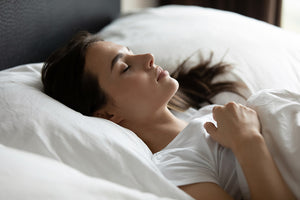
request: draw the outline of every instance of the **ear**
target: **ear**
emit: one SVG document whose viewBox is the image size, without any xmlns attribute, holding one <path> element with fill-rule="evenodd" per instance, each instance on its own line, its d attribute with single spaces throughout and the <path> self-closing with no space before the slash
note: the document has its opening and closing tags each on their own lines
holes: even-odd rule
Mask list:
<svg viewBox="0 0 300 200">
<path fill-rule="evenodd" d="M 103 118 L 111 121 L 117 124 L 118 124 L 124 119 L 122 118 L 118 115 L 114 113 L 106 111 L 105 109 L 100 109 L 96 111 L 95 111 L 93 115 L 95 117 Z"/>
</svg>

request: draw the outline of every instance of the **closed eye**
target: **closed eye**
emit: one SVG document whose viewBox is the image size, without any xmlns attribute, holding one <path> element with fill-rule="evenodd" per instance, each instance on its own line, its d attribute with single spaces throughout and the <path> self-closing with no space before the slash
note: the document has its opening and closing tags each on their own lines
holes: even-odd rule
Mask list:
<svg viewBox="0 0 300 200">
<path fill-rule="evenodd" d="M 122 73 L 124 73 L 129 70 L 131 66 L 130 65 L 126 65 L 128 66 L 124 69 L 123 69 Z"/>
</svg>

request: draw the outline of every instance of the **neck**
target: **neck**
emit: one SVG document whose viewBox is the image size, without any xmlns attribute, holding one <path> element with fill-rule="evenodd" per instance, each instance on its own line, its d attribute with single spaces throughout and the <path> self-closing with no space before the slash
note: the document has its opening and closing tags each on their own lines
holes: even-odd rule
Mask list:
<svg viewBox="0 0 300 200">
<path fill-rule="evenodd" d="M 182 131 L 187 124 L 186 122 L 176 117 L 166 108 L 160 112 L 152 115 L 144 119 L 137 119 L 130 121 L 122 121 L 120 125 L 131 130 L 139 137 L 143 140 L 153 153 L 157 152 L 161 150 L 171 142 L 178 134 L 178 133 Z"/>
</svg>

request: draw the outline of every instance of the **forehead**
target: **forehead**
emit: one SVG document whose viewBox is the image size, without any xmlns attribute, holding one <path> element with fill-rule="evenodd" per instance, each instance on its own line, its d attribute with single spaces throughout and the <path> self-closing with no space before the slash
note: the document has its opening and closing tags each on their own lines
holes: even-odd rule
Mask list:
<svg viewBox="0 0 300 200">
<path fill-rule="evenodd" d="M 99 71 L 102 65 L 103 68 L 110 68 L 110 65 L 112 60 L 120 51 L 124 49 L 124 46 L 116 44 L 111 42 L 105 41 L 97 41 L 99 42 L 92 43 L 88 48 L 86 53 L 85 62 L 85 71 L 88 71 L 94 74 L 99 72 Z"/>
</svg>

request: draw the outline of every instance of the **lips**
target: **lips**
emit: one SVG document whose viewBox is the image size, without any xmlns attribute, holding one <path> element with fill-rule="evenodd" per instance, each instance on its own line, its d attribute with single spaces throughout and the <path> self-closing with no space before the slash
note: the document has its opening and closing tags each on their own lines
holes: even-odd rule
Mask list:
<svg viewBox="0 0 300 200">
<path fill-rule="evenodd" d="M 164 70 L 159 66 L 157 66 L 156 75 L 157 75 L 156 78 L 157 76 L 157 81 L 158 81 L 164 77 L 169 75 L 168 71 Z"/>
</svg>

